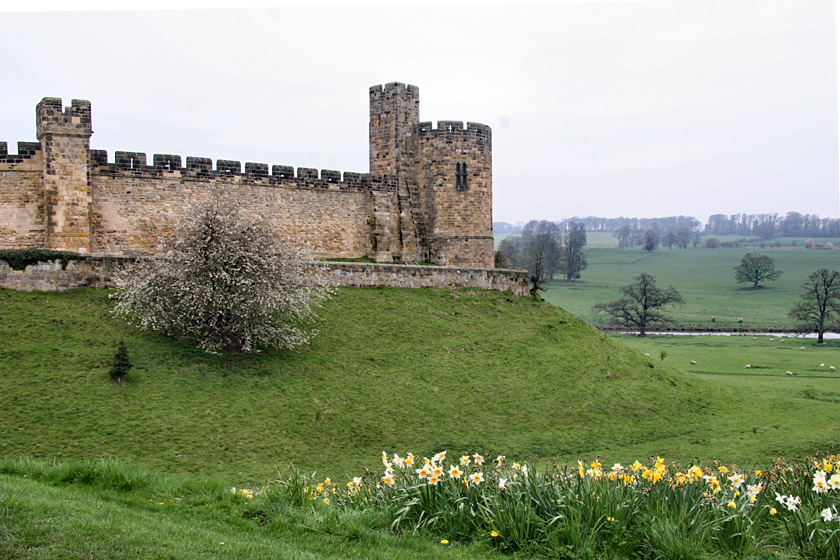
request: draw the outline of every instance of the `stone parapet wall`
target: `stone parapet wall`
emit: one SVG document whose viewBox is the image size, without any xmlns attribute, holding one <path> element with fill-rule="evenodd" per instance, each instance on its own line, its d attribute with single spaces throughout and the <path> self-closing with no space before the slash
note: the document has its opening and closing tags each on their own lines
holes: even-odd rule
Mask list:
<svg viewBox="0 0 840 560">
<path fill-rule="evenodd" d="M 338 285 L 358 287 L 385 286 L 412 288 L 434 287 L 455 289 L 470 288 L 504 291 L 509 291 L 518 296 L 529 296 L 529 286 L 527 272 L 521 269 L 498 269 L 468 268 L 441 266 L 400 265 L 389 264 L 324 262 L 325 273 Z"/>
<path fill-rule="evenodd" d="M 369 263 L 321 262 L 320 266 L 325 276 L 335 285 L 355 287 L 386 286 L 408 288 L 419 288 L 428 287 L 458 289 L 466 288 L 508 291 L 518 296 L 527 296 L 529 285 L 526 271 L 518 269 L 488 269 Z M 22 291 L 60 291 L 81 287 L 109 287 L 114 285 L 114 275 L 135 258 L 119 256 L 89 255 L 69 261 L 63 269 L 60 261 L 42 262 L 28 266 L 23 270 L 12 270 L 5 261 L 0 260 L 0 288 L 12 289 Z"/>
<path fill-rule="evenodd" d="M 0 288 L 11 289 L 21 291 L 64 291 L 70 289 L 84 287 L 106 287 L 114 285 L 113 277 L 122 268 L 135 259 L 130 257 L 110 256 L 85 256 L 75 260 L 70 260 L 63 268 L 60 260 L 44 262 L 26 266 L 24 270 L 17 270 L 11 269 L 6 261 L 0 260 Z"/>
</svg>

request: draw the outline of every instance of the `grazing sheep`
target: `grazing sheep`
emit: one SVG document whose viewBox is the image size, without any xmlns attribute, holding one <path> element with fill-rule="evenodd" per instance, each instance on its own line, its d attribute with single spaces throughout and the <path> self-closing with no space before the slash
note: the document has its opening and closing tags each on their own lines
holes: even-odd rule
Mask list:
<svg viewBox="0 0 840 560">
<path fill-rule="evenodd" d="M 820 367 L 825 367 L 825 365 L 826 364 L 822 363 L 821 362 Z"/>
<path fill-rule="evenodd" d="M 803 350 L 807 349 L 803 346 L 799 348 L 801 349 L 799 350 Z"/>
<path fill-rule="evenodd" d="M 757 337 L 755 336 L 754 335 L 753 340 L 757 340 Z"/>
<path fill-rule="evenodd" d="M 771 338 L 770 340 L 769 338 L 769 342 L 773 342 L 775 340 Z"/>
<path fill-rule="evenodd" d="M 835 366 L 829 366 L 829 371 L 836 371 L 836 370 Z"/>
<path fill-rule="evenodd" d="M 697 362 L 693 360 L 691 360 L 690 363 L 692 365 L 696 365 Z"/>
<path fill-rule="evenodd" d="M 792 371 L 786 371 L 786 375 L 792 376 L 793 375 L 794 375 Z"/>
<path fill-rule="evenodd" d="M 747 368 L 745 369 L 750 369 L 751 367 L 750 363 L 749 365 L 748 363 L 745 367 Z"/>
</svg>

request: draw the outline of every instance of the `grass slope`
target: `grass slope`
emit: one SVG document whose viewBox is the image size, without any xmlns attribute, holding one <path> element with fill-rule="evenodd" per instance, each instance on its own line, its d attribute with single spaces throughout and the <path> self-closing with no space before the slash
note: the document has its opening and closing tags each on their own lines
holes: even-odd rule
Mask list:
<svg viewBox="0 0 840 560">
<path fill-rule="evenodd" d="M 31 462 L 0 461 L 0 558 L 55 560 L 102 558 L 187 560 L 217 558 L 235 559 L 278 558 L 293 560 L 335 559 L 408 560 L 431 558 L 466 560 L 481 558 L 503 558 L 486 547 L 472 545 L 447 548 L 434 540 L 416 535 L 396 535 L 386 532 L 387 524 L 377 519 L 355 518 L 337 509 L 319 508 L 291 511 L 266 526 L 254 520 L 251 506 L 244 498 L 232 496 L 229 489 L 216 482 L 199 479 L 157 475 L 120 462 L 73 462 L 57 466 L 47 466 Z"/>
<path fill-rule="evenodd" d="M 683 327 L 790 330 L 796 322 L 788 317 L 788 311 L 798 302 L 802 284 L 810 273 L 820 268 L 840 270 L 840 251 L 824 251 L 797 249 L 704 249 L 674 250 L 660 249 L 651 253 L 636 249 L 590 249 L 585 252 L 590 266 L 582 272 L 582 277 L 571 284 L 561 281 L 554 282 L 545 296 L 547 300 L 581 317 L 591 324 L 606 323 L 606 318 L 592 311 L 595 304 L 619 299 L 619 287 L 632 283 L 634 277 L 644 272 L 654 275 L 659 286 L 676 288 L 685 299 L 685 305 L 672 307 L 669 314 Z M 776 281 L 764 283 L 762 288 L 752 289 L 749 285 L 736 283 L 733 269 L 747 252 L 757 252 L 771 256 L 784 274 Z M 740 327 L 737 323 L 738 316 L 746 320 Z M 715 323 L 710 322 L 713 315 L 717 318 Z"/>
<path fill-rule="evenodd" d="M 651 360 L 596 331 L 577 318 L 553 306 L 494 292 L 344 288 L 322 311 L 321 333 L 308 350 L 298 353 L 274 352 L 244 356 L 210 355 L 154 333 L 140 333 L 110 318 L 111 303 L 105 290 L 85 289 L 60 294 L 0 292 L 0 408 L 0 457 L 80 458 L 121 457 L 161 471 L 218 475 L 232 482 L 261 481 L 289 463 L 324 473 L 357 472 L 364 465 L 376 466 L 381 450 L 427 454 L 441 449 L 523 457 L 555 455 L 574 458 L 602 449 L 680 437 L 722 411 L 722 393 L 709 384 Z M 116 387 L 106 375 L 120 339 L 126 340 L 135 366 L 126 385 Z"/>
</svg>

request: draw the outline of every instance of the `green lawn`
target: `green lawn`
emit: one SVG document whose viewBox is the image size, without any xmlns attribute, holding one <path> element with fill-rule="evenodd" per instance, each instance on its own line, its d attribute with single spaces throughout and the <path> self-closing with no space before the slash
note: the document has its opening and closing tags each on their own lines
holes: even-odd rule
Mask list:
<svg viewBox="0 0 840 560">
<path fill-rule="evenodd" d="M 822 251 L 798 249 L 765 249 L 760 252 L 772 257 L 783 274 L 777 281 L 768 282 L 758 289 L 735 282 L 733 269 L 749 249 L 709 249 L 660 250 L 650 253 L 637 249 L 589 249 L 585 252 L 590 266 L 582 272 L 582 277 L 570 284 L 560 280 L 553 282 L 544 298 L 594 324 L 607 323 L 606 317 L 597 315 L 592 308 L 595 304 L 619 299 L 618 288 L 631 283 L 634 277 L 644 272 L 654 275 L 660 287 L 674 286 L 683 296 L 686 305 L 673 307 L 670 313 L 679 328 L 766 330 L 791 330 L 796 323 L 786 315 L 799 299 L 800 287 L 810 273 L 820 268 L 840 270 L 840 251 Z M 738 326 L 737 317 L 744 317 L 744 324 Z M 717 320 L 712 325 L 712 315 Z"/>
<path fill-rule="evenodd" d="M 246 505 L 230 501 L 229 486 L 265 483 L 290 464 L 345 482 L 368 466 L 381 471 L 380 451 L 431 456 L 433 452 L 503 454 L 511 461 L 553 457 L 573 463 L 599 456 L 605 465 L 659 456 L 686 464 L 695 459 L 763 468 L 774 458 L 834 451 L 840 438 L 840 376 L 825 371 L 837 353 L 837 344 L 745 337 L 694 337 L 693 347 L 673 337 L 609 338 L 558 307 L 496 292 L 468 290 L 344 289 L 322 309 L 321 332 L 309 349 L 298 353 L 276 352 L 243 356 L 210 355 L 153 333 L 141 333 L 111 318 L 108 290 L 84 289 L 61 293 L 0 292 L 0 512 L 0 557 L 29 558 L 462 558 L 495 557 L 484 545 L 444 547 L 433 534 L 400 538 L 387 533 L 387 521 L 320 512 L 274 512 L 277 520 L 264 527 Z M 119 341 L 125 339 L 135 366 L 126 385 L 115 386 L 106 375 Z M 150 475 L 132 466 L 73 461 L 114 457 L 167 475 Z M 57 468 L 16 462 L 20 456 L 71 463 Z"/>
</svg>

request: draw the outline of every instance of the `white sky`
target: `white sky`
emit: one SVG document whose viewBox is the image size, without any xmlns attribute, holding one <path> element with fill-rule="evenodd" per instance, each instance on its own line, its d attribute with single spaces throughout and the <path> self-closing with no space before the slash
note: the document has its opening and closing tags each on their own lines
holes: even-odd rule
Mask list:
<svg viewBox="0 0 840 560">
<path fill-rule="evenodd" d="M 840 217 L 838 177 L 837 16 L 833 0 L 730 0 L 588 1 L 490 5 L 470 0 L 449 4 L 392 5 L 383 1 L 248 2 L 203 1 L 204 10 L 183 9 L 185 2 L 144 2 L 145 11 L 100 11 L 92 3 L 71 3 L 90 11 L 60 12 L 68 2 L 27 4 L 27 9 L 47 11 L 0 13 L 0 137 L 14 154 L 17 141 L 35 141 L 34 106 L 44 96 L 89 99 L 93 106 L 93 148 L 107 150 L 111 161 L 116 150 L 164 153 L 362 172 L 368 170 L 368 86 L 397 80 L 420 86 L 420 119 L 478 121 L 493 127 L 494 220 L 509 222 L 579 216 L 636 216 L 693 215 L 703 221 L 712 213 L 798 211 Z"/>
</svg>

